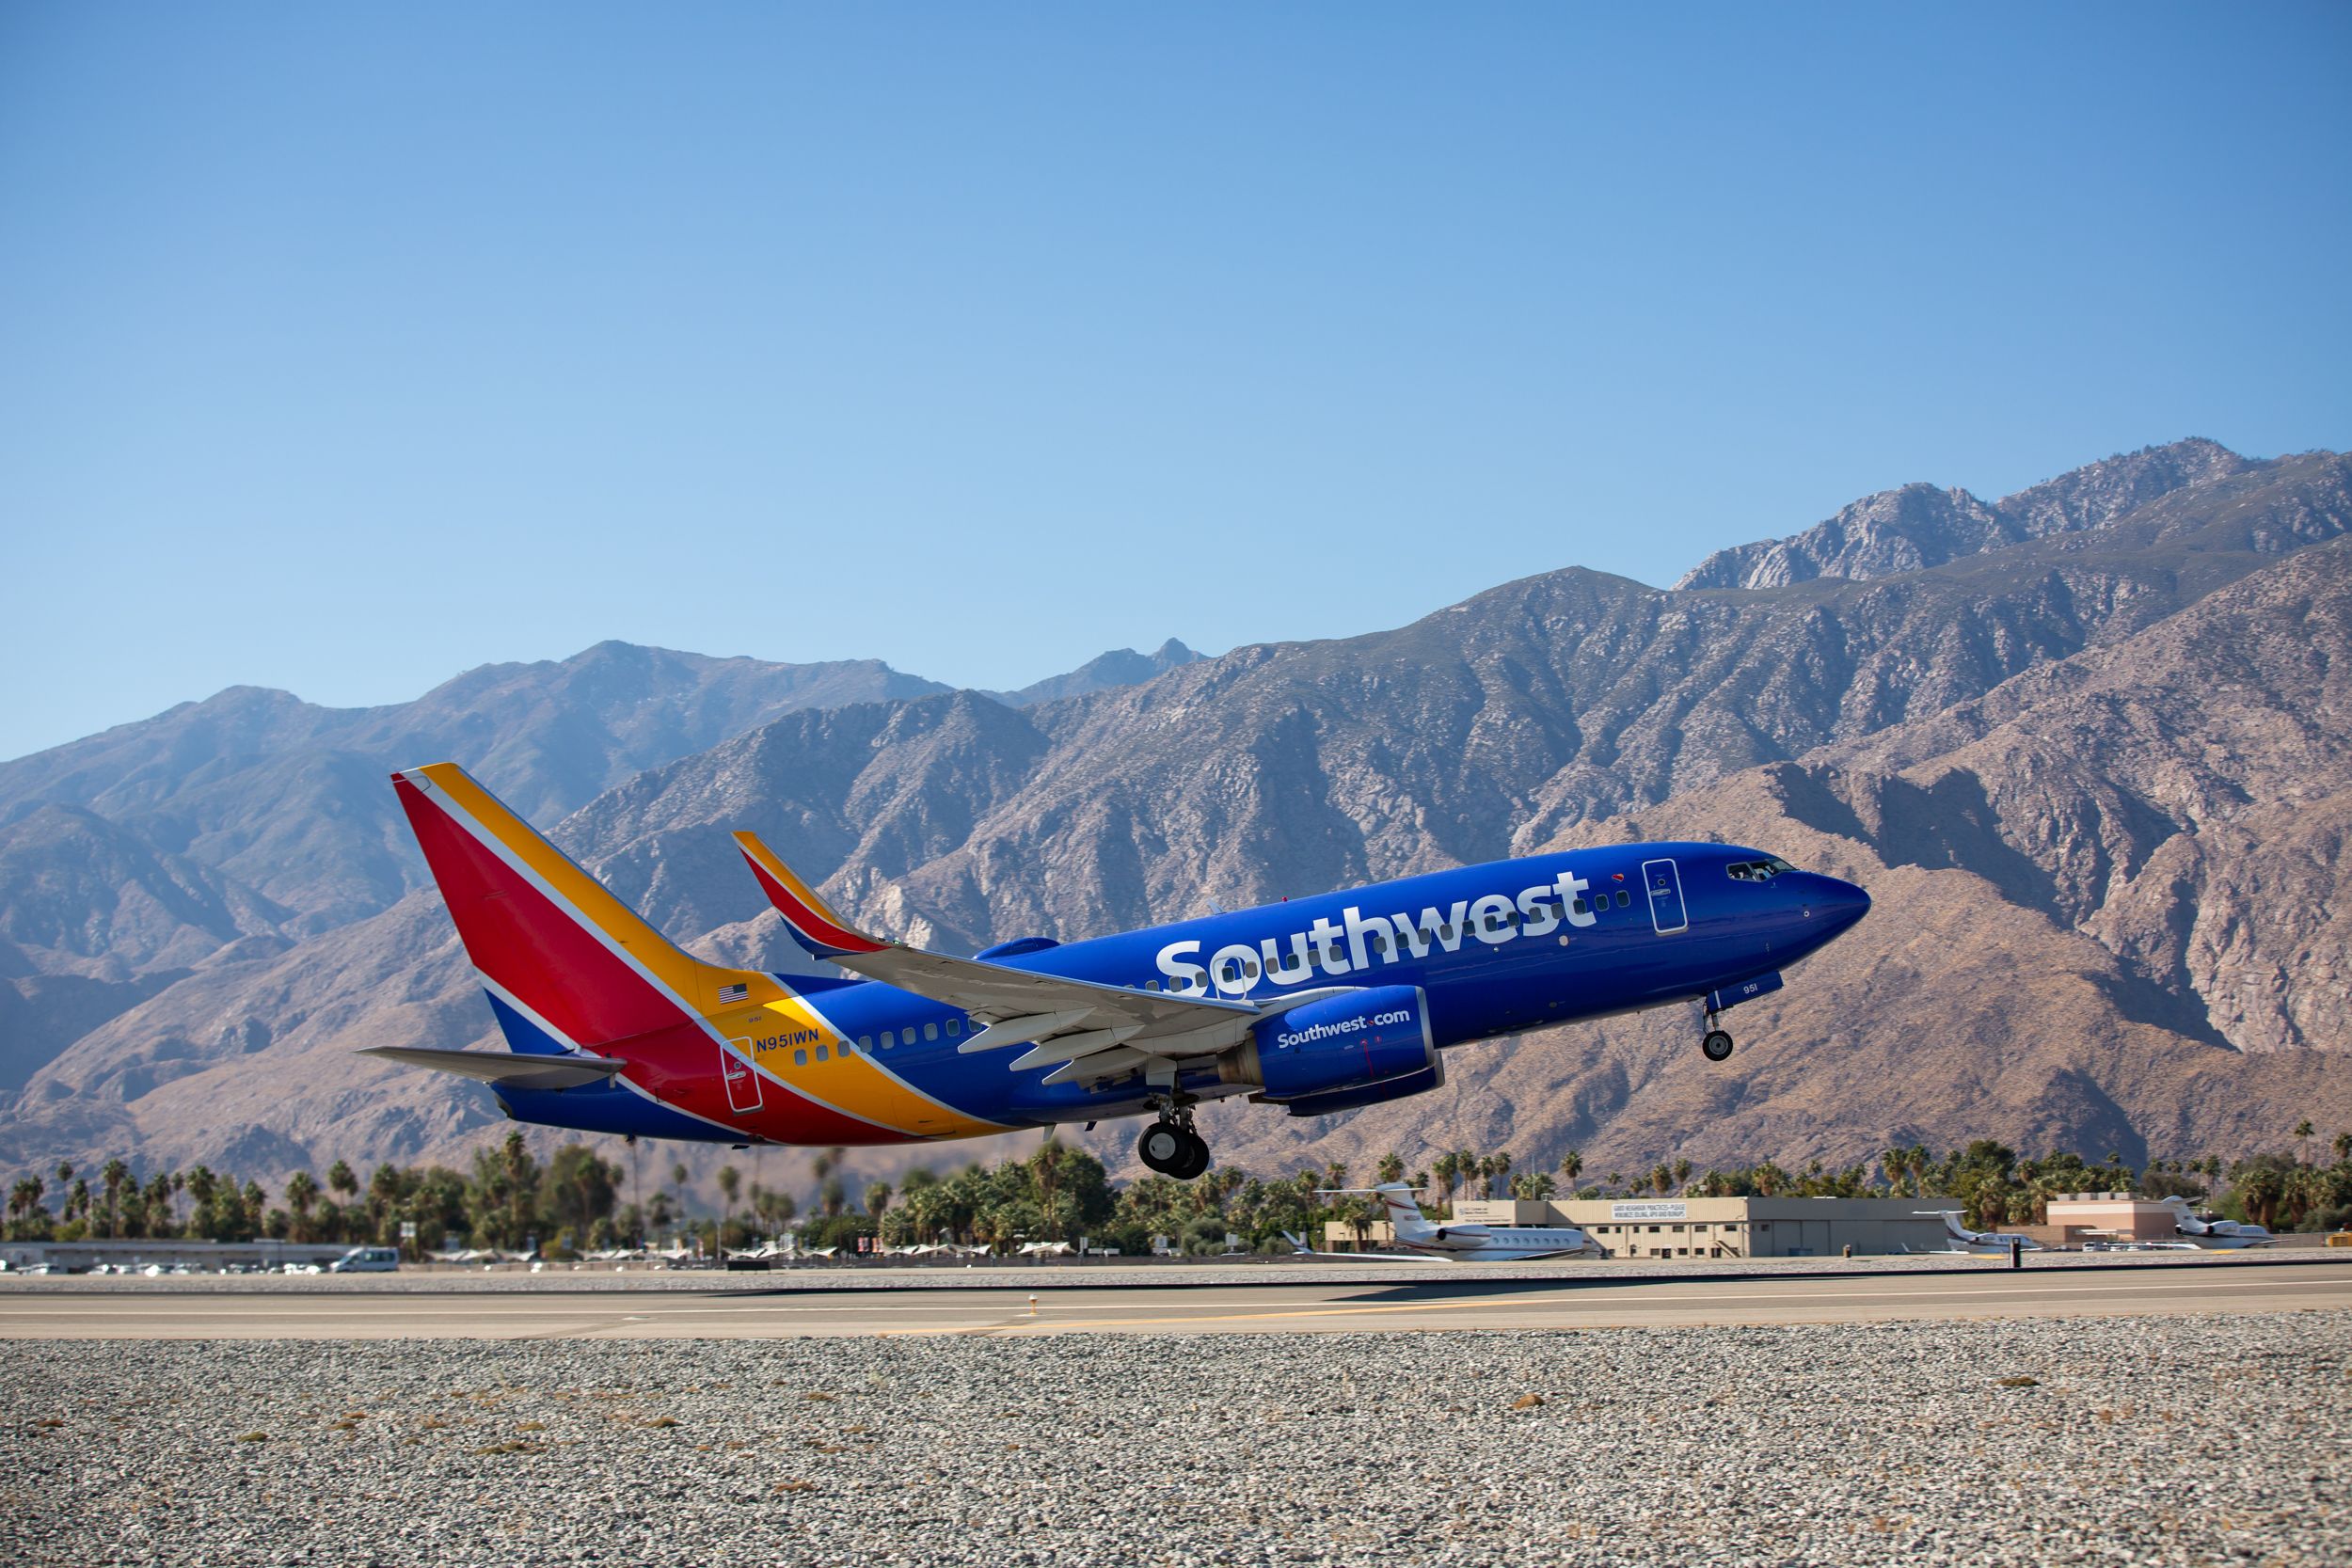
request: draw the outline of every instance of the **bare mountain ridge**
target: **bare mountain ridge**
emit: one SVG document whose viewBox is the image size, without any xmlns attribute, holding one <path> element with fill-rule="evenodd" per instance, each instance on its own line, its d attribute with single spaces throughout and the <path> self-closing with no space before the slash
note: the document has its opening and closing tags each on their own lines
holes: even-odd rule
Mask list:
<svg viewBox="0 0 2352 1568">
<path fill-rule="evenodd" d="M 45 804 L 70 804 L 96 814 L 167 853 L 188 857 L 289 911 L 292 935 L 310 934 L 385 907 L 419 882 L 422 870 L 382 785 L 385 774 L 423 755 L 466 754 L 511 784 L 516 808 L 539 822 L 552 821 L 644 767 L 692 752 L 797 707 L 946 690 L 872 660 L 799 666 L 699 656 L 606 641 L 564 661 L 482 666 L 409 703 L 365 709 L 324 709 L 281 692 L 245 687 L 0 767 L 0 821 L 12 821 Z"/>
<path fill-rule="evenodd" d="M 1205 893 L 1231 901 L 1510 852 L 1564 833 L 1602 832 L 1610 813 L 1647 813 L 1817 747 L 1897 736 L 2032 673 L 2133 637 L 2200 598 L 2344 527 L 2344 463 L 2323 454 L 2260 465 L 2170 493 L 2107 524 L 1875 583 L 1816 580 L 1770 591 L 1673 594 L 1577 571 L 1516 583 L 1398 631 L 1337 643 L 1260 646 L 1175 671 L 1144 687 L 1015 710 L 969 693 L 798 713 L 633 779 L 561 826 L 557 836 L 674 931 L 732 955 L 756 955 L 772 932 L 721 829 L 755 825 L 862 914 L 914 936 L 957 945 L 1033 929 L 1069 936 L 1185 911 Z M 356 1002 L 303 1007 L 301 1022 L 247 1049 L 297 992 L 328 997 L 342 967 L 434 1019 L 434 1043 L 482 1037 L 487 1021 L 462 973 L 400 959 L 432 927 L 405 904 L 309 955 L 259 956 L 187 980 L 81 1041 L 27 1097 L 2 1159 L 64 1146 L 76 1117 L 106 1117 L 113 1133 L 200 1146 L 209 1074 L 228 1069 L 258 1085 L 223 1104 L 262 1103 L 261 1084 L 310 1083 L 262 1124 L 294 1154 L 358 1142 L 403 1157 L 474 1132 L 434 1120 L 453 1092 L 443 1083 L 351 1078 Z M 2090 935 L 2073 931 L 2110 1010 L 2175 1046 L 2241 1061 L 2200 1038 L 2185 996 Z M 1614 1128 L 1642 1126 L 1639 1096 L 1613 1101 L 1604 1082 L 1637 1083 L 1630 1057 L 1610 1054 L 1578 1094 Z M 2062 931 L 2061 918 L 1969 870 L 2009 910 Z M 1549 1127 L 1578 1125 L 1525 1101 L 1481 1112 Z M 1306 1131 L 1261 1117 L 1249 1136 L 1293 1148 Z"/>
<path fill-rule="evenodd" d="M 1300 1158 L 1364 1164 L 1383 1151 L 1510 1147 L 1531 1169 L 1580 1148 L 1588 1174 L 1645 1170 L 1661 1159 L 1852 1163 L 1887 1147 L 1988 1134 L 2021 1149 L 2117 1150 L 2132 1161 L 2276 1147 L 2295 1119 L 2352 1126 L 2352 927 L 2343 916 L 2343 850 L 2352 809 L 2352 542 L 2298 553 L 2128 639 L 2026 673 L 1947 713 L 1726 777 L 1543 845 L 1692 838 L 1756 844 L 1869 886 L 1877 902 L 1869 920 L 1792 974 L 1788 990 L 1725 1015 L 1742 1047 L 1724 1069 L 1698 1058 L 1694 1012 L 1668 1010 L 1531 1035 L 1511 1051 L 1474 1047 L 1451 1054 L 1446 1088 L 1301 1127 L 1227 1106 L 1207 1123 L 1225 1158 L 1277 1170 Z"/>
<path fill-rule="evenodd" d="M 1711 555 L 1677 583 L 1678 588 L 1769 588 L 1824 578 L 1862 579 L 1904 574 L 2033 539 L 2104 526 L 2150 502 L 2243 470 L 2248 461 L 2209 440 L 2193 438 L 2108 458 L 1989 504 L 1963 489 L 1914 483 L 1862 499 L 1800 534 L 1736 546 Z"/>
<path fill-rule="evenodd" d="M 0 999 L 0 1084 L 11 1088 L 74 1038 L 199 966 L 254 958 L 378 911 L 422 882 L 422 866 L 384 784 L 387 772 L 426 757 L 462 755 L 497 779 L 519 810 L 545 825 L 644 767 L 691 752 L 787 712 L 859 701 L 898 699 L 951 689 L 869 659 L 794 666 L 604 642 L 563 661 L 481 666 L 409 703 L 362 709 L 320 708 L 283 691 L 242 687 L 0 768 L 0 972 L 13 992 Z M 1109 654 L 1060 680 L 1095 688 L 1194 656 L 1173 641 L 1153 656 Z"/>
<path fill-rule="evenodd" d="M 2298 1048 L 2244 1055 L 2220 1043 L 2228 1021 L 2200 1022 L 2201 1000 L 2107 939 L 2103 910 L 2058 896 L 2075 841 L 2047 829 L 2083 815 L 2051 782 L 2054 757 L 2073 763 L 2110 820 L 2144 830 L 2143 844 L 2109 848 L 2113 907 L 2130 908 L 2165 855 L 2191 853 L 2210 870 L 2197 911 L 2229 931 L 2248 927 L 2233 901 L 2279 876 L 2263 846 L 2231 839 L 2248 815 L 2231 800 L 2297 788 L 2289 808 L 2331 832 L 2347 716 L 2340 676 L 2352 629 L 2352 545 L 2297 553 L 2126 641 L 2018 676 L 1967 709 L 1714 781 L 1640 813 L 1582 825 L 1575 842 L 1694 836 L 1756 843 L 1872 886 L 1880 908 L 1855 933 L 1806 965 L 1786 992 L 1733 1015 L 1744 1048 L 1726 1070 L 1697 1058 L 1692 1018 L 1673 1012 L 1613 1020 L 1455 1053 L 1439 1093 L 1309 1123 L 1226 1106 L 1208 1118 L 1225 1157 L 1263 1169 L 1380 1152 L 1506 1145 L 1533 1161 L 1581 1147 L 1593 1172 L 1664 1157 L 1850 1161 L 1887 1145 L 1985 1132 L 2022 1147 L 2173 1155 L 2260 1147 L 2289 1111 L 2352 1117 L 2352 1057 L 2341 1021 L 2345 934 L 2331 924 L 2249 932 L 2257 963 L 2274 942 L 2314 977 Z M 78 1044 L 28 1089 L 6 1157 L 134 1143 L 177 1160 L 212 1157 L 211 1127 L 234 1127 L 246 1159 L 269 1149 L 414 1158 L 484 1132 L 485 1096 L 347 1058 L 350 1048 L 389 1038 L 452 1046 L 488 1039 L 487 1019 L 435 898 L 421 893 L 389 912 L 288 953 L 199 975 Z M 884 750 L 948 756 L 1024 716 L 964 694 L 866 709 L 850 746 L 866 752 L 889 715 L 904 727 Z M 592 855 L 591 824 L 612 835 L 604 871 L 666 863 L 658 803 L 685 797 L 646 778 L 568 822 L 558 836 Z M 760 747 L 858 713 L 793 718 L 725 746 L 736 766 L 694 777 L 715 793 L 694 799 L 724 819 L 733 789 L 762 793 Z M 757 901 L 738 866 L 712 864 L 681 876 L 739 917 Z M 2106 734 L 2119 715 L 2135 716 L 2113 783 L 2084 763 L 2081 737 Z M 960 1150 L 862 1154 L 862 1167 L 964 1157 Z M 1120 1164 L 1128 1133 L 1106 1128 L 1090 1141 Z M 756 941 L 765 918 L 726 927 L 718 940 Z M 2312 864 L 2311 845 L 2283 841 L 2279 864 Z M 2282 723 L 2301 738 L 2275 747 L 2262 738 Z M 2046 798 L 2065 807 L 2049 820 L 2030 807 Z"/>
<path fill-rule="evenodd" d="M 1015 691 L 986 693 L 1008 706 L 1024 707 L 1116 688 L 1141 684 L 1173 668 L 1199 661 L 1205 657 L 1171 638 L 1148 656 L 1127 648 L 1109 651 L 1072 672 L 1043 680 Z"/>
</svg>

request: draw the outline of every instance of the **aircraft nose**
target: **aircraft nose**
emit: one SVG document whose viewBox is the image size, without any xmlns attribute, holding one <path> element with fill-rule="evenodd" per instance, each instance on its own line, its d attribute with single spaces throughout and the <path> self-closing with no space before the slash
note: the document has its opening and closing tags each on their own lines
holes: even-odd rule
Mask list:
<svg viewBox="0 0 2352 1568">
<path fill-rule="evenodd" d="M 1829 923 L 1834 931 L 1842 931 L 1858 923 L 1870 910 L 1872 901 L 1867 892 L 1860 886 L 1833 877 L 1815 875 L 1812 879 L 1815 887 L 1808 890 L 1808 900 L 1812 903 L 1815 916 Z"/>
</svg>

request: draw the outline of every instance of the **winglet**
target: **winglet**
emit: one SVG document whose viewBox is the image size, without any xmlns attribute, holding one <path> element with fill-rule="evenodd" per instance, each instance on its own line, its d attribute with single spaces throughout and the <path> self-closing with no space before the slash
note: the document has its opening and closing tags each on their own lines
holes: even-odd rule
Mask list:
<svg viewBox="0 0 2352 1568">
<path fill-rule="evenodd" d="M 848 925 L 753 832 L 739 830 L 733 836 L 771 904 L 777 910 L 796 941 L 818 958 L 880 952 L 887 945 Z"/>
</svg>

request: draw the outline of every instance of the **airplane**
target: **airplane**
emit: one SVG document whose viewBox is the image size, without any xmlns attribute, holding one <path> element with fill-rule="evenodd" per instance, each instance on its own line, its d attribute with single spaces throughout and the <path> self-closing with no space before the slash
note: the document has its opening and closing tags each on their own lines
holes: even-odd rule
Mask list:
<svg viewBox="0 0 2352 1568">
<path fill-rule="evenodd" d="M 1437 1263 L 1446 1261 L 1441 1258 L 1428 1254 L 1378 1251 L 1343 1252 L 1311 1249 L 1303 1234 L 1285 1231 L 1279 1232 L 1293 1247 L 1292 1257 L 1354 1262 L 1370 1261 L 1424 1263 Z"/>
<path fill-rule="evenodd" d="M 397 772 L 391 782 L 507 1042 L 506 1052 L 376 1046 L 368 1054 L 485 1081 L 510 1118 L 594 1132 L 727 1143 L 837 1146 L 914 1143 L 1149 1115 L 1136 1152 L 1149 1169 L 1189 1180 L 1212 1163 L 1193 1109 L 1232 1095 L 1310 1117 L 1422 1093 L 1443 1084 L 1450 1049 L 1533 1029 L 1664 1006 L 1701 1004 L 1703 1055 L 1721 1063 L 1734 1048 L 1720 1013 L 1781 988 L 1781 973 L 1853 927 L 1871 907 L 1864 889 L 1750 848 L 1697 842 L 1608 846 L 1492 863 L 1062 944 L 1036 936 L 993 944 L 969 959 L 924 951 L 851 927 L 752 833 L 736 834 L 746 863 L 803 951 L 848 974 L 787 974 L 705 963 L 679 949 L 452 762 Z"/>
<path fill-rule="evenodd" d="M 1520 1261 L 1599 1252 L 1599 1248 L 1582 1229 L 1571 1227 L 1541 1227 L 1430 1221 L 1424 1218 L 1408 1184 L 1390 1181 L 1369 1189 L 1317 1189 L 1320 1196 L 1363 1195 L 1380 1197 L 1388 1212 L 1395 1245 L 1409 1252 L 1428 1255 L 1451 1261 Z"/>
<path fill-rule="evenodd" d="M 2024 1235 L 1972 1230 L 1961 1224 L 1962 1211 L 1941 1210 L 1913 1212 L 1923 1217 L 1940 1217 L 1944 1222 L 1947 1244 L 1939 1248 L 1918 1249 L 1926 1253 L 1943 1255 L 2008 1256 L 2011 1250 L 2027 1251 L 2042 1250 L 2040 1243 Z"/>
<path fill-rule="evenodd" d="M 2262 1226 L 2198 1216 L 2185 1199 L 2174 1195 L 2160 1201 L 2172 1212 L 2181 1241 L 2200 1250 L 2236 1250 L 2275 1243 L 2279 1239 Z"/>
</svg>

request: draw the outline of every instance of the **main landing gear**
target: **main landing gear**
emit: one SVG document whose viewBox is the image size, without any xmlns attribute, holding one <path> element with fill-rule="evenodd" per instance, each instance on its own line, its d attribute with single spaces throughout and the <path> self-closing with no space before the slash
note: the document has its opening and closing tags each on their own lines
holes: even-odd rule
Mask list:
<svg viewBox="0 0 2352 1568">
<path fill-rule="evenodd" d="M 1735 1043 L 1730 1034 L 1716 1026 L 1716 1016 L 1710 1012 L 1706 1019 L 1707 1028 L 1701 1043 L 1702 1053 L 1711 1062 L 1720 1063 L 1729 1058 L 1734 1052 Z"/>
<path fill-rule="evenodd" d="M 1140 1160 L 1152 1170 L 1184 1181 L 1197 1178 L 1208 1170 L 1212 1158 L 1207 1143 L 1194 1131 L 1192 1113 L 1188 1105 L 1161 1109 L 1159 1119 L 1140 1134 L 1136 1149 Z"/>
</svg>

